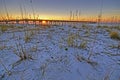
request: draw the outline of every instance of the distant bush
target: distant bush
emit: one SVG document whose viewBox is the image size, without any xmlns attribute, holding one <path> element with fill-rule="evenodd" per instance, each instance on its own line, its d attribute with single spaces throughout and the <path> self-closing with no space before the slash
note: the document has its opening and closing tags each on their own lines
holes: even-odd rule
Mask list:
<svg viewBox="0 0 120 80">
<path fill-rule="evenodd" d="M 13 25 L 0 25 L 0 28 L 1 32 L 4 32 L 11 28 L 15 28 L 14 27 Z"/>
<path fill-rule="evenodd" d="M 82 24 L 82 27 L 86 27 L 86 24 Z"/>
<path fill-rule="evenodd" d="M 109 28 L 104 29 L 108 32 L 111 32 L 111 29 Z"/>
<path fill-rule="evenodd" d="M 120 39 L 119 33 L 114 31 L 112 32 L 110 32 L 110 37 L 113 39 Z"/>
<path fill-rule="evenodd" d="M 103 26 L 99 25 L 98 24 L 97 28 L 101 28 Z"/>
<path fill-rule="evenodd" d="M 116 27 L 112 27 L 118 30 L 120 30 L 120 26 L 114 26 Z"/>
<path fill-rule="evenodd" d="M 73 28 L 77 28 L 78 27 L 74 25 Z"/>
<path fill-rule="evenodd" d="M 1 33 L 2 32 L 4 32 L 8 30 L 8 26 L 0 26 Z"/>
</svg>

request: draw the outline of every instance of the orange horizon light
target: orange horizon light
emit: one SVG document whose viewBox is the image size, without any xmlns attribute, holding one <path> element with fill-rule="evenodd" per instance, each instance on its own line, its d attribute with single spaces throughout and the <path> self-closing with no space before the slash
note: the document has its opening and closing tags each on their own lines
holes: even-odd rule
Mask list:
<svg viewBox="0 0 120 80">
<path fill-rule="evenodd" d="M 43 19 L 42 24 L 45 24 L 48 23 L 44 20 Z"/>
</svg>

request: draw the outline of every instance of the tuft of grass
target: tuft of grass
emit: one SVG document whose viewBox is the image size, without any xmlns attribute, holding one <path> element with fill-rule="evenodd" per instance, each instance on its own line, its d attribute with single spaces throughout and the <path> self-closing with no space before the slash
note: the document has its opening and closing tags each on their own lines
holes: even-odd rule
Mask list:
<svg viewBox="0 0 120 80">
<path fill-rule="evenodd" d="M 25 47 L 24 47 L 19 43 L 18 45 L 16 42 L 16 48 L 14 48 L 14 51 L 13 51 L 15 55 L 19 57 L 19 60 L 12 64 L 12 68 L 13 68 L 18 65 L 23 61 L 28 60 L 34 60 L 31 54 L 28 53 L 28 51 L 26 51 Z"/>
<path fill-rule="evenodd" d="M 70 34 L 68 37 L 67 42 L 68 46 L 74 46 L 75 44 L 74 39 L 75 41 L 76 37 L 74 34 Z"/>
<path fill-rule="evenodd" d="M 26 34 L 24 39 L 26 43 L 30 41 L 31 40 L 30 36 L 27 35 Z"/>
<path fill-rule="evenodd" d="M 91 34 L 90 33 L 90 29 L 87 29 L 85 33 L 85 37 L 89 37 Z"/>
<path fill-rule="evenodd" d="M 113 39 L 120 39 L 119 33 L 114 31 L 112 32 L 110 32 L 110 37 Z"/>
<path fill-rule="evenodd" d="M 28 59 L 33 59 L 31 55 L 27 53 L 27 52 L 24 47 L 20 44 L 16 44 L 16 48 L 18 48 L 14 50 L 14 54 L 16 54 L 20 59 L 20 61 Z"/>
<path fill-rule="evenodd" d="M 78 45 L 76 43 L 77 39 L 79 39 L 79 34 L 75 34 L 71 33 L 73 34 L 68 35 L 67 42 L 68 46 L 74 47 Z"/>
<path fill-rule="evenodd" d="M 67 42 L 68 46 L 73 47 L 84 49 L 87 47 L 87 41 L 86 40 L 82 40 L 80 44 L 77 43 L 80 41 L 81 37 L 80 38 L 79 34 L 70 34 L 69 36 L 68 34 Z"/>
<path fill-rule="evenodd" d="M 31 32 L 27 31 L 26 33 L 25 31 L 24 40 L 26 43 L 29 42 L 30 42 L 32 36 L 34 35 L 32 31 Z"/>
</svg>

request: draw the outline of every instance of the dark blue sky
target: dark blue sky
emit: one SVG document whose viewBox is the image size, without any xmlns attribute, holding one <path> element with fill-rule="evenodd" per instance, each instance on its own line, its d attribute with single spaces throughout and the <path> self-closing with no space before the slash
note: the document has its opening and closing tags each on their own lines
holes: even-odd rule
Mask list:
<svg viewBox="0 0 120 80">
<path fill-rule="evenodd" d="M 5 6 L 6 3 L 7 10 L 9 13 L 9 15 L 11 15 L 15 17 L 20 16 L 21 14 L 20 6 L 22 6 L 22 10 L 25 17 L 25 13 L 26 11 L 26 15 L 31 15 L 31 16 L 33 15 L 33 11 L 34 10 L 36 16 L 38 15 L 42 18 L 68 18 L 70 14 L 70 11 L 73 11 L 75 14 L 77 9 L 79 11 L 81 12 L 81 16 L 84 17 L 95 17 L 100 13 L 101 5 L 101 1 L 103 1 L 103 16 L 109 17 L 113 16 L 117 16 L 120 17 L 120 0 L 4 0 L 0 0 L 0 15 L 5 15 L 6 11 Z M 5 1 L 5 3 L 3 2 Z M 32 11 L 32 7 L 33 9 Z"/>
</svg>

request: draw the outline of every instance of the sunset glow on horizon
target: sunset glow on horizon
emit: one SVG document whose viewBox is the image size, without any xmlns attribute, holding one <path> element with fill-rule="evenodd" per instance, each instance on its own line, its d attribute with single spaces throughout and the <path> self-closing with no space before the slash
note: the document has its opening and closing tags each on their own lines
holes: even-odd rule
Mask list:
<svg viewBox="0 0 120 80">
<path fill-rule="evenodd" d="M 66 0 L 33 0 L 0 0 L 0 20 L 8 19 L 20 19 L 24 18 L 31 19 L 48 19 L 53 20 L 51 19 L 62 20 L 72 20 L 89 21 L 95 21 L 98 19 L 98 15 L 99 15 L 101 11 L 102 14 L 102 21 L 112 21 L 114 18 L 114 21 L 119 22 L 120 20 L 120 1 L 118 0 L 91 0 L 91 2 L 88 0 L 72 0 L 74 1 Z M 71 17 L 70 15 L 70 10 L 72 13 Z"/>
</svg>

